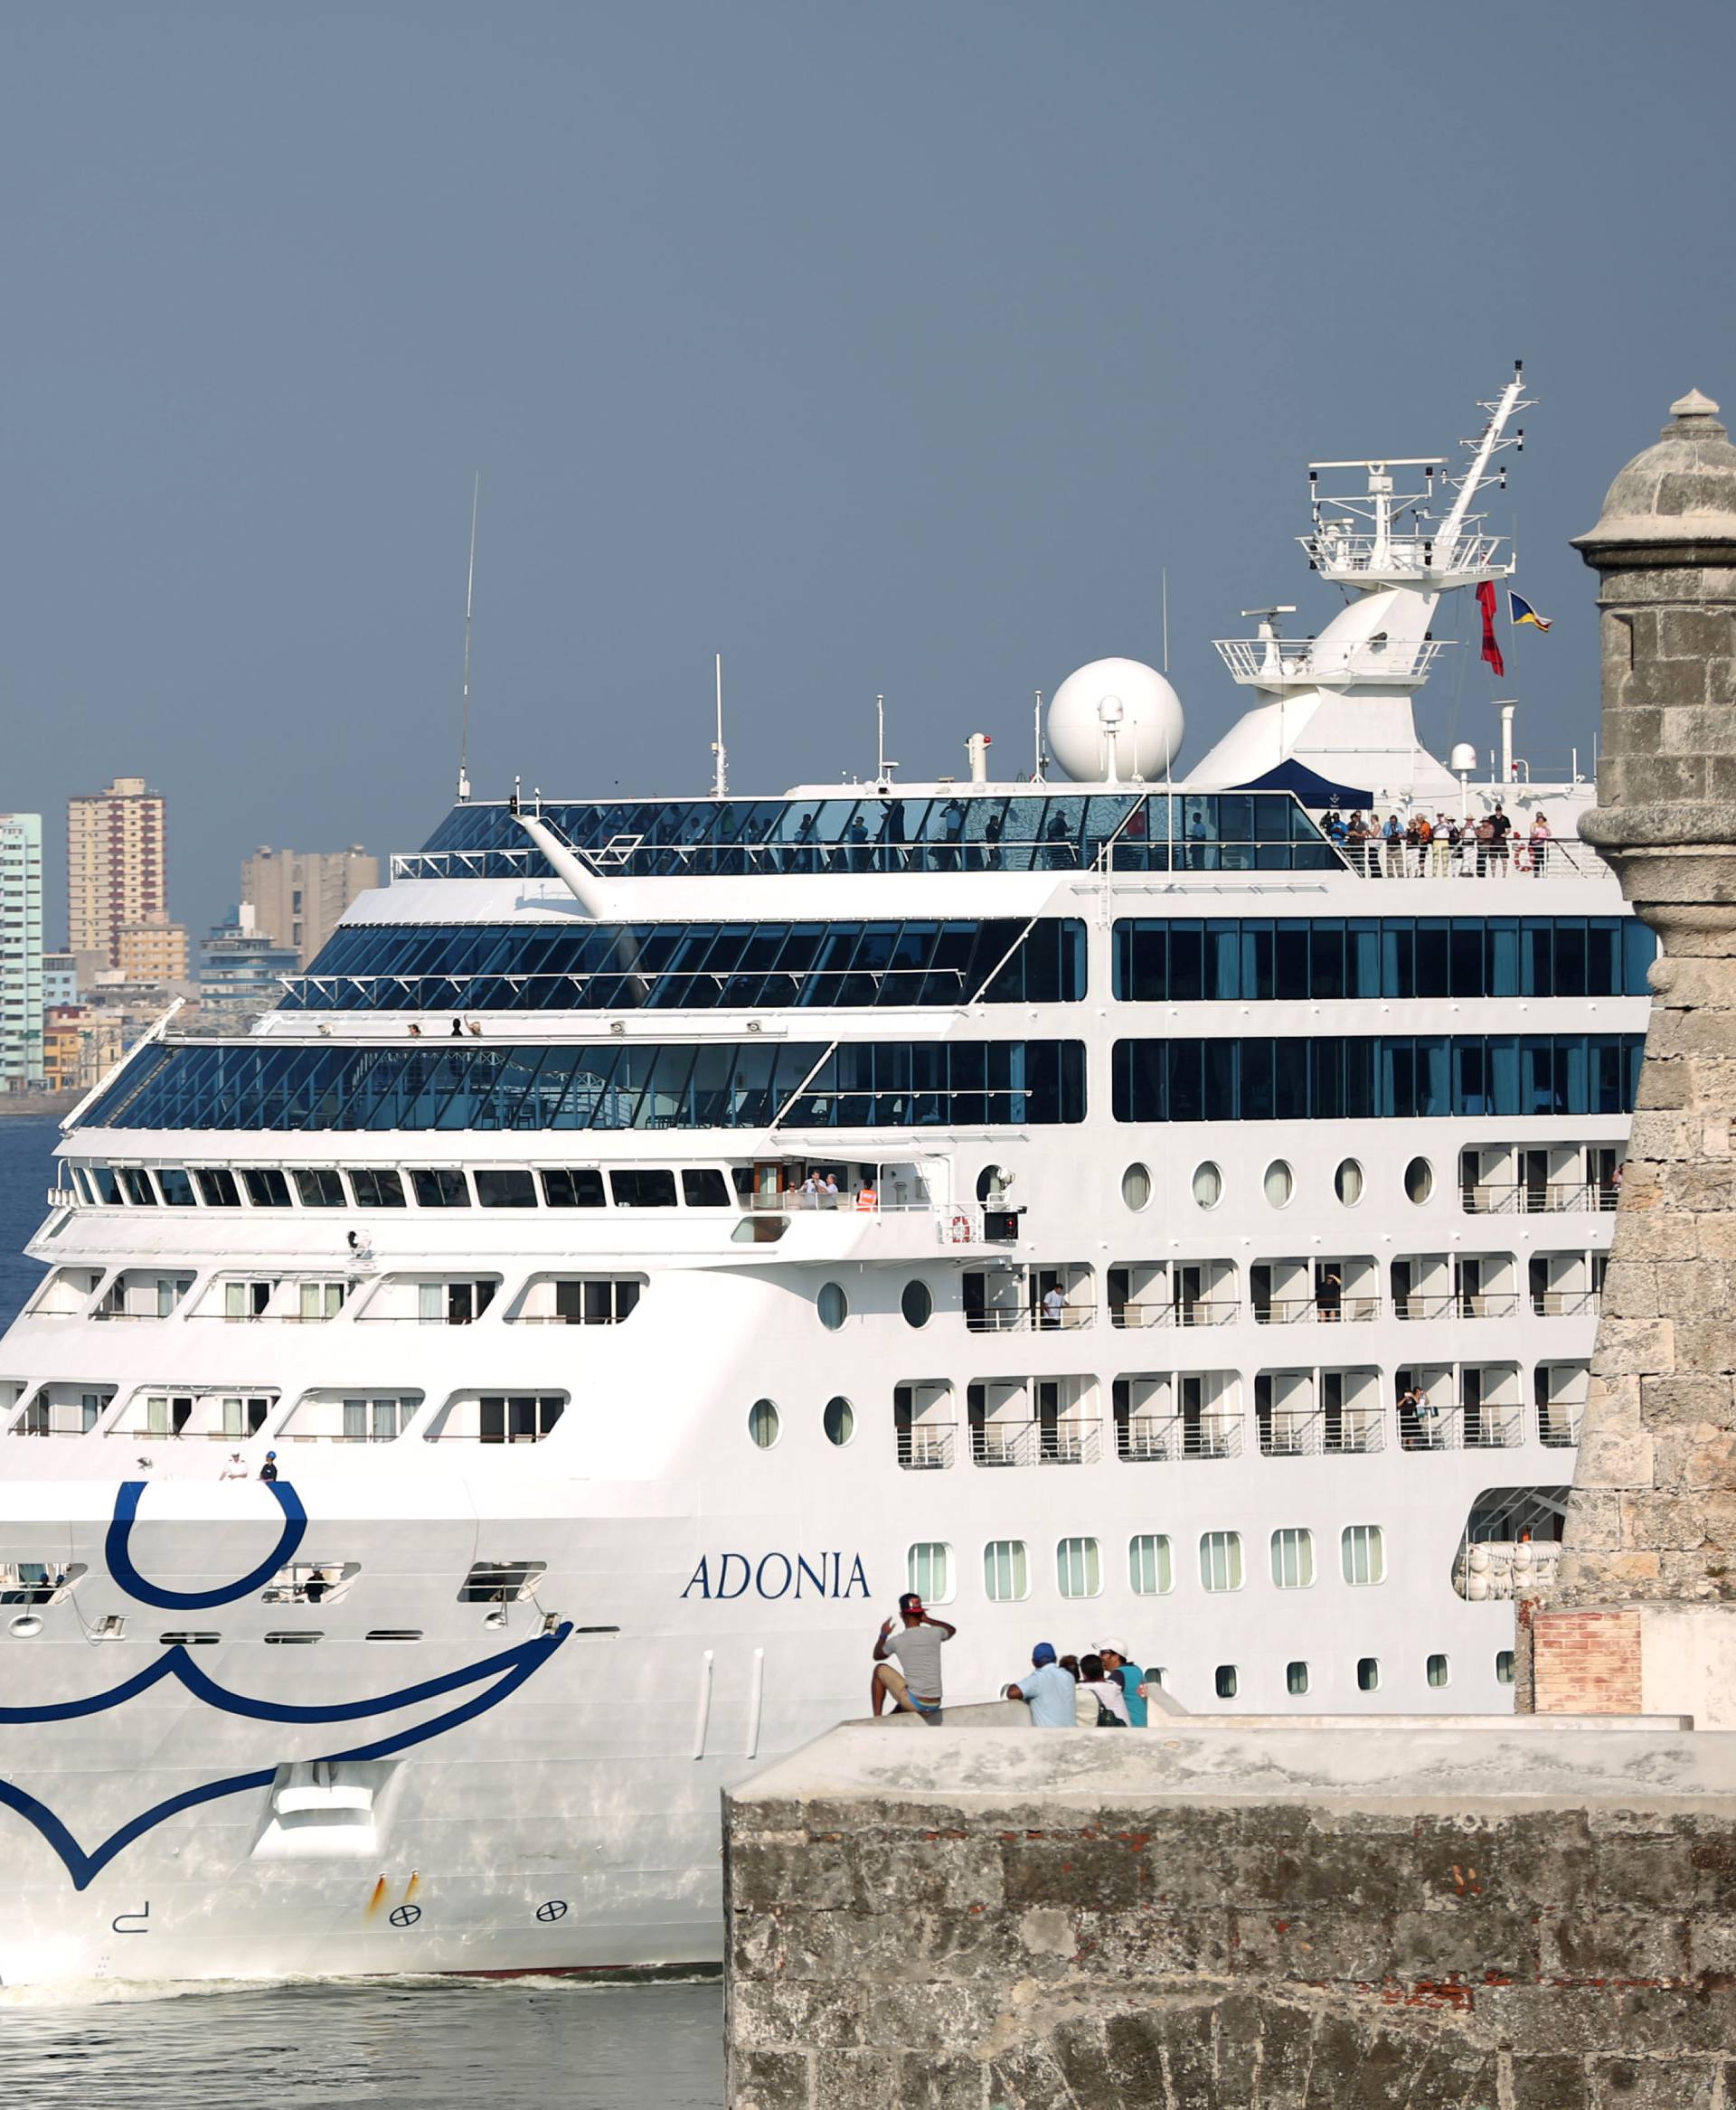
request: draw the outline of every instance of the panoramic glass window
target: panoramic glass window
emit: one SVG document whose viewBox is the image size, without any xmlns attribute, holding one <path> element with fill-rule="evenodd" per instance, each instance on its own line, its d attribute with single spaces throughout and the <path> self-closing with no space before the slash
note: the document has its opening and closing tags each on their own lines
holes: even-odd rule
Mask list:
<svg viewBox="0 0 1736 2110">
<path fill-rule="evenodd" d="M 684 1204 L 689 1208 L 727 1208 L 731 1201 L 728 1185 L 721 1170 L 714 1167 L 684 1168 L 681 1176 Z"/>
<path fill-rule="evenodd" d="M 1222 1196 L 1222 1179 L 1219 1165 L 1207 1160 L 1195 1167 L 1192 1182 L 1192 1192 L 1196 1203 L 1203 1209 L 1209 1210 L 1216 1207 Z"/>
<path fill-rule="evenodd" d="M 550 1208 L 602 1208 L 607 1205 L 601 1170 L 592 1167 L 543 1170 L 540 1174 L 545 1205 Z"/>
<path fill-rule="evenodd" d="M 1340 1163 L 1335 1173 L 1335 1192 L 1339 1201 L 1346 1207 L 1353 1207 L 1361 1201 L 1363 1191 L 1363 1174 L 1362 1166 L 1358 1161 L 1347 1158 Z"/>
<path fill-rule="evenodd" d="M 824 1411 L 823 1425 L 827 1440 L 835 1446 L 841 1447 L 849 1444 L 854 1433 L 854 1417 L 853 1404 L 846 1399 L 838 1395 L 828 1401 Z"/>
<path fill-rule="evenodd" d="M 816 1301 L 817 1314 L 822 1324 L 829 1331 L 835 1331 L 842 1327 L 847 1318 L 849 1307 L 845 1292 L 836 1282 L 828 1282 L 821 1286 Z"/>
<path fill-rule="evenodd" d="M 754 1401 L 749 1412 L 749 1432 L 753 1444 L 761 1448 L 769 1448 L 778 1442 L 780 1427 L 780 1418 L 777 1406 L 769 1398 Z"/>
<path fill-rule="evenodd" d="M 905 1320 L 912 1328 L 920 1328 L 926 1324 L 932 1314 L 932 1295 L 927 1285 L 919 1278 L 913 1278 L 904 1285 L 901 1298 L 901 1308 Z"/>
<path fill-rule="evenodd" d="M 301 1206 L 306 1209 L 341 1208 L 345 1206 L 346 1199 L 341 1176 L 335 1169 L 319 1168 L 297 1168 L 293 1174 Z"/>
<path fill-rule="evenodd" d="M 495 1169 L 481 1168 L 474 1173 L 477 1202 L 484 1208 L 509 1209 L 533 1209 L 537 1203 L 533 1173 L 525 1168 Z"/>
<path fill-rule="evenodd" d="M 400 1174 L 395 1170 L 352 1166 L 347 1173 L 356 1207 L 370 1209 L 402 1209 L 407 1205 Z"/>
<path fill-rule="evenodd" d="M 1143 1210 L 1150 1201 L 1152 1190 L 1151 1175 L 1147 1167 L 1142 1163 L 1132 1163 L 1124 1170 L 1121 1182 L 1122 1197 L 1126 1205 L 1134 1211 Z"/>
<path fill-rule="evenodd" d="M 611 1194 L 615 1206 L 624 1208 L 674 1208 L 676 1204 L 676 1182 L 674 1170 L 656 1168 L 613 1170 L 609 1175 Z"/>
<path fill-rule="evenodd" d="M 412 1190 L 418 1206 L 424 1209 L 468 1207 L 469 1194 L 465 1172 L 457 1168 L 413 1168 L 410 1174 Z"/>
</svg>

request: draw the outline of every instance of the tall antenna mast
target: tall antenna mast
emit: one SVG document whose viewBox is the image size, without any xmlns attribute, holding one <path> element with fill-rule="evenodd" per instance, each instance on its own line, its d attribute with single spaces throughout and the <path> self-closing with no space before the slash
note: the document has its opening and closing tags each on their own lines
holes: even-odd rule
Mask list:
<svg viewBox="0 0 1736 2110">
<path fill-rule="evenodd" d="M 727 752 L 724 743 L 722 669 L 721 651 L 715 656 L 716 737 L 712 748 L 715 758 L 713 795 L 719 801 L 728 796 Z"/>
<path fill-rule="evenodd" d="M 1161 572 L 1162 636 L 1162 672 L 1167 676 L 1169 670 L 1169 642 L 1167 604 L 1167 573 L 1165 566 Z"/>
<path fill-rule="evenodd" d="M 1033 692 L 1035 702 L 1033 711 L 1033 781 L 1044 781 L 1043 728 L 1042 717 L 1043 708 L 1043 693 L 1040 690 Z"/>
<path fill-rule="evenodd" d="M 460 754 L 457 794 L 459 803 L 467 802 L 470 796 L 467 765 L 473 606 L 480 477 L 479 470 L 475 473 L 467 583 L 461 698 Z"/>
<path fill-rule="evenodd" d="M 885 774 L 884 742 L 884 698 L 882 693 L 877 696 L 877 759 L 875 777 L 876 784 L 883 780 Z"/>
</svg>

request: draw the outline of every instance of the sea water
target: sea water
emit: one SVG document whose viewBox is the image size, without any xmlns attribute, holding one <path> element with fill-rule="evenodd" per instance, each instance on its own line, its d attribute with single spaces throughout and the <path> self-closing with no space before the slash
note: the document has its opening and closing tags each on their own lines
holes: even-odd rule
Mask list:
<svg viewBox="0 0 1736 2110">
<path fill-rule="evenodd" d="M 610 1986 L 559 1978 L 491 1980 L 431 1978 L 234 1985 L 77 1985 L 0 1989 L 0 2103 L 22 2110 L 91 2110 L 123 2102 L 131 2110 L 717 2110 L 722 2102 L 720 1989 L 714 1982 Z M 58 1128 L 52 1120 L 0 1117 L 0 1326 L 9 1323 L 43 1272 L 21 1252 L 43 1216 Z M 5 1813 L 0 1810 L 0 1918 L 5 1911 Z"/>
</svg>

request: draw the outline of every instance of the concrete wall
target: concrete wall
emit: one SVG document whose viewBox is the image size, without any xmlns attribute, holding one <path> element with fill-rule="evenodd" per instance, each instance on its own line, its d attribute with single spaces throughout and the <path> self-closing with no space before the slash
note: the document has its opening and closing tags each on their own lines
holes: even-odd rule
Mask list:
<svg viewBox="0 0 1736 2110">
<path fill-rule="evenodd" d="M 1126 1733 L 947 1726 L 904 1734 L 846 1725 L 725 1798 L 731 2098 L 734 2110 L 1736 2110 L 1736 1737 L 1539 1718 L 1416 1727 L 1216 1719 Z"/>
</svg>

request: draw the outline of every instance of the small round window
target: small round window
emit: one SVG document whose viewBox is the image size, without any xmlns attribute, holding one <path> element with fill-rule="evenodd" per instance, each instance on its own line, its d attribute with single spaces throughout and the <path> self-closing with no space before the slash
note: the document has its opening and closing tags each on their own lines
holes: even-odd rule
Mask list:
<svg viewBox="0 0 1736 2110">
<path fill-rule="evenodd" d="M 1420 1156 L 1411 1159 L 1407 1165 L 1404 1176 L 1405 1192 L 1411 1202 L 1420 1204 L 1427 1201 L 1431 1194 L 1434 1182 L 1433 1167 L 1427 1159 Z"/>
<path fill-rule="evenodd" d="M 851 1442 L 854 1429 L 854 1407 L 848 1399 L 840 1396 L 828 1400 L 824 1412 L 823 1423 L 826 1438 L 835 1446 L 842 1447 Z"/>
<path fill-rule="evenodd" d="M 1133 1211 L 1144 1210 L 1150 1200 L 1152 1190 L 1151 1175 L 1147 1167 L 1141 1163 L 1132 1163 L 1124 1170 L 1121 1182 L 1121 1192 L 1124 1202 Z"/>
<path fill-rule="evenodd" d="M 907 1323 L 915 1329 L 926 1325 L 932 1314 L 932 1296 L 926 1284 L 919 1278 L 907 1282 L 901 1294 L 901 1307 Z"/>
<path fill-rule="evenodd" d="M 748 1419 L 749 1433 L 754 1444 L 760 1448 L 770 1448 L 778 1441 L 780 1427 L 780 1418 L 777 1405 L 769 1399 L 761 1399 L 751 1406 Z"/>
<path fill-rule="evenodd" d="M 1277 1160 L 1269 1164 L 1264 1174 L 1263 1186 L 1267 1201 L 1276 1208 L 1287 1207 L 1294 1193 L 1294 1180 L 1291 1167 L 1286 1161 Z"/>
<path fill-rule="evenodd" d="M 1363 1190 L 1363 1174 L 1362 1165 L 1354 1159 L 1346 1159 L 1338 1165 L 1335 1176 L 1335 1189 L 1338 1201 L 1346 1207 L 1354 1207 L 1361 1201 Z"/>
<path fill-rule="evenodd" d="M 818 1317 L 827 1330 L 835 1331 L 841 1328 L 848 1315 L 848 1303 L 845 1294 L 840 1286 L 833 1281 L 821 1286 L 816 1301 Z"/>
<path fill-rule="evenodd" d="M 1197 1166 L 1193 1176 L 1192 1190 L 1196 1204 L 1208 1210 L 1217 1206 L 1222 1196 L 1222 1175 L 1217 1163 L 1207 1161 Z"/>
</svg>

